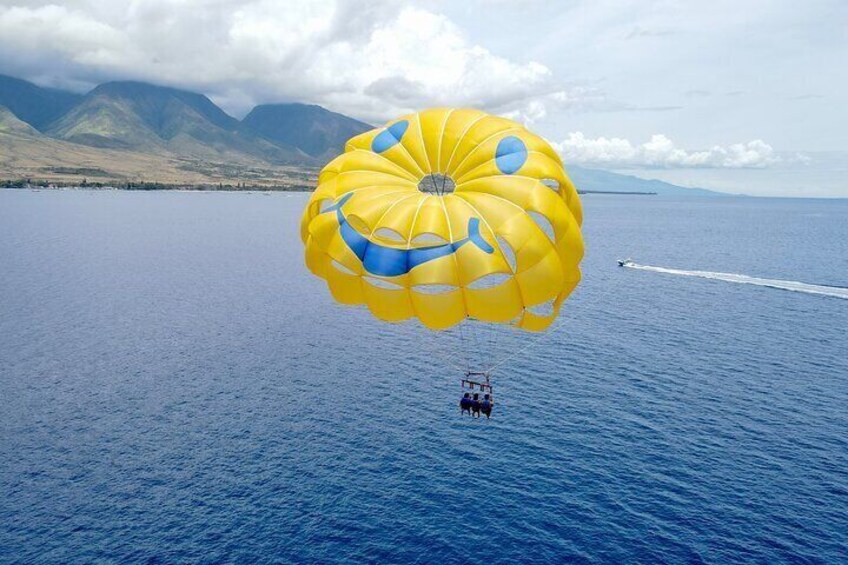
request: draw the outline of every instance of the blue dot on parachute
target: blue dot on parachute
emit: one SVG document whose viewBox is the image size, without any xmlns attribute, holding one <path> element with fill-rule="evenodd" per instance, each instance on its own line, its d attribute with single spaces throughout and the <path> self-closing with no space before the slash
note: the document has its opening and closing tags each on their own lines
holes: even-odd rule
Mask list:
<svg viewBox="0 0 848 565">
<path fill-rule="evenodd" d="M 409 124 L 408 120 L 402 120 L 390 126 L 373 138 L 371 146 L 372 150 L 377 153 L 381 153 L 398 144 L 408 128 Z"/>
<path fill-rule="evenodd" d="M 514 136 L 509 136 L 502 139 L 499 143 L 496 150 L 496 164 L 499 170 L 505 174 L 513 174 L 519 170 L 527 160 L 528 154 L 526 146 L 522 140 Z"/>
</svg>

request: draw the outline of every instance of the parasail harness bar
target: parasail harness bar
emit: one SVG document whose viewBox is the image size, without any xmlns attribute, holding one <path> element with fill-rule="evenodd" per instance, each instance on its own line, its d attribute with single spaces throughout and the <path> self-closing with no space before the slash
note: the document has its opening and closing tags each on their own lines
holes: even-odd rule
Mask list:
<svg viewBox="0 0 848 565">
<path fill-rule="evenodd" d="M 460 382 L 463 389 L 467 387 L 473 390 L 477 387 L 480 391 L 492 394 L 492 386 L 489 381 L 489 375 L 487 372 L 475 371 L 466 371 L 465 376 L 467 377 Z M 485 381 L 479 380 L 474 380 L 470 377 L 485 377 Z"/>
</svg>

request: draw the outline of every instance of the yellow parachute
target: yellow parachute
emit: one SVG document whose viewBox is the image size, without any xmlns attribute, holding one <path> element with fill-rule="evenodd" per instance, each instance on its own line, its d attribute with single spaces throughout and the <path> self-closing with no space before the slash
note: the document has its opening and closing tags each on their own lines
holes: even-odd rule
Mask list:
<svg viewBox="0 0 848 565">
<path fill-rule="evenodd" d="M 302 218 L 301 229 L 308 269 L 326 281 L 335 300 L 345 304 L 365 304 L 378 319 L 394 322 L 414 318 L 432 330 L 444 330 L 467 319 L 496 324 L 509 324 L 524 330 L 543 331 L 555 320 L 561 305 L 580 280 L 579 264 L 584 250 L 581 233 L 582 211 L 577 192 L 566 174 L 559 156 L 546 141 L 510 120 L 471 109 L 432 109 L 403 117 L 355 137 L 346 144 L 345 152 L 324 167 Z"/>
</svg>

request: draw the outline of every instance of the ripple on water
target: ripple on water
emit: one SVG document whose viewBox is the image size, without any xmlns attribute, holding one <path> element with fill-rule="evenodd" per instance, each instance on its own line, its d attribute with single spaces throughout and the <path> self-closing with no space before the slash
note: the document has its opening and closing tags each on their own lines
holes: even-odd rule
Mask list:
<svg viewBox="0 0 848 565">
<path fill-rule="evenodd" d="M 570 561 L 590 563 L 653 562 L 843 562 L 848 551 L 848 445 L 847 310 L 844 302 L 742 285 L 618 269 L 614 259 L 629 255 L 648 264 L 836 284 L 844 273 L 848 205 L 830 202 L 732 199 L 715 201 L 586 196 L 586 278 L 564 308 L 561 332 L 496 375 L 498 405 L 492 421 L 473 421 L 456 413 L 458 375 L 442 360 L 457 361 L 456 343 L 431 344 L 416 328 L 375 323 L 366 311 L 332 305 L 324 284 L 305 273 L 297 228 L 304 195 L 42 192 L 0 191 L 0 400 L 0 562 L 249 562 L 372 562 Z"/>
</svg>

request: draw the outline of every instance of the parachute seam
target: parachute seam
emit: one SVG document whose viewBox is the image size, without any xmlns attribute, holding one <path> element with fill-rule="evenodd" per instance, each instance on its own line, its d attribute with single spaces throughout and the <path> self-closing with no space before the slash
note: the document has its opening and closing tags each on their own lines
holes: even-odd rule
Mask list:
<svg viewBox="0 0 848 565">
<path fill-rule="evenodd" d="M 404 187 L 403 188 L 396 185 L 387 184 L 387 185 L 369 185 L 350 189 L 343 192 L 335 192 L 333 198 L 336 199 L 347 194 L 358 194 L 365 191 L 369 191 L 379 189 L 389 190 L 391 192 L 387 192 L 384 194 L 409 193 L 413 192 Z M 321 188 L 319 184 L 319 189 Z"/>
<path fill-rule="evenodd" d="M 361 187 L 352 189 L 341 193 L 336 195 L 336 199 L 340 196 L 347 194 L 356 194 L 362 191 L 378 189 L 387 188 L 389 189 L 394 188 L 399 188 L 395 185 L 368 185 Z M 410 192 L 405 189 L 401 190 L 395 190 L 385 194 L 390 194 L 403 193 Z"/>
<path fill-rule="evenodd" d="M 474 154 L 487 142 L 493 138 L 499 135 L 515 131 L 526 131 L 523 127 L 517 126 L 519 127 L 510 127 L 496 132 L 490 135 L 483 140 L 474 147 L 463 159 L 457 166 L 457 169 L 461 168 L 464 163 Z M 493 159 L 491 159 L 484 162 L 483 164 L 490 162 Z"/>
<path fill-rule="evenodd" d="M 456 186 L 470 182 L 492 178 L 516 178 L 532 180 L 539 184 L 545 185 L 541 183 L 541 179 L 534 177 L 526 175 L 522 175 L 512 174 L 507 175 L 503 173 L 497 173 L 499 174 L 486 175 L 482 177 L 479 177 L 460 182 Z M 546 187 L 547 191 L 551 188 Z M 485 162 L 487 163 L 492 160 Z"/>
<path fill-rule="evenodd" d="M 421 127 L 421 113 L 417 112 L 415 115 L 415 121 L 418 122 L 418 137 L 421 141 L 421 149 L 424 153 L 424 161 L 426 161 L 428 170 L 430 167 L 430 157 L 427 153 L 427 143 L 424 142 L 424 131 Z M 429 174 L 433 174 L 423 170 L 419 164 L 418 168 L 421 169 L 421 174 L 425 177 Z"/>
<path fill-rule="evenodd" d="M 528 152 L 528 154 L 537 154 L 547 159 L 555 162 L 562 170 L 565 183 L 559 183 L 560 187 L 556 192 L 563 200 L 572 216 L 576 222 L 576 217 L 571 207 L 572 201 L 577 194 L 577 190 L 574 184 L 569 177 L 564 167 L 561 163 L 557 163 L 548 155 L 542 152 L 533 150 Z M 462 184 L 475 181 L 503 177 L 503 174 L 486 175 L 481 177 L 465 180 L 464 179 L 477 168 L 491 162 L 496 159 L 496 157 L 487 161 L 476 167 L 458 179 L 454 179 L 456 184 L 456 190 L 458 190 Z M 525 175 L 517 175 L 513 174 L 507 176 L 510 178 L 522 178 L 533 179 L 542 184 L 549 190 L 551 189 L 542 183 L 542 179 Z"/>
<path fill-rule="evenodd" d="M 360 191 L 365 190 L 376 188 L 383 188 L 381 187 L 364 187 L 360 189 L 355 189 L 344 194 L 348 194 L 350 193 L 355 194 Z M 395 191 L 386 193 L 380 195 L 380 197 L 385 196 L 389 196 L 389 195 L 406 193 L 408 191 L 403 190 L 399 191 Z M 318 217 L 319 213 L 310 218 L 309 223 L 310 225 L 314 219 Z M 352 214 L 354 215 L 361 219 L 361 216 L 358 214 Z M 339 196 L 337 194 L 336 198 L 337 200 Z"/>
<path fill-rule="evenodd" d="M 356 149 L 352 152 L 361 151 L 364 153 L 370 153 L 371 155 L 375 155 L 387 163 L 399 169 L 404 173 L 411 177 L 410 182 L 415 182 L 415 175 L 402 167 L 384 155 L 371 151 L 367 149 Z M 364 172 L 368 173 L 373 172 L 365 169 L 354 169 L 355 171 Z M 344 153 L 343 155 L 348 155 L 348 153 Z"/>
<path fill-rule="evenodd" d="M 456 180 L 460 181 L 475 170 L 483 166 L 496 160 L 497 156 L 485 161 L 473 169 L 469 171 Z M 488 178 L 501 176 L 505 176 L 514 178 L 516 177 L 537 178 L 524 175 L 518 175 L 510 174 L 506 175 L 502 174 L 488 175 L 479 178 Z M 540 155 L 549 160 L 553 161 L 550 156 L 542 152 L 533 150 L 527 150 L 528 155 Z M 541 179 L 537 179 L 541 184 Z M 470 179 L 474 181 L 479 179 Z"/>
<path fill-rule="evenodd" d="M 558 191 L 559 198 L 558 200 L 562 205 L 565 212 L 567 212 L 566 223 L 567 224 L 561 235 L 556 233 L 555 225 L 549 214 L 539 211 L 535 206 L 533 210 L 528 206 L 523 207 L 511 200 L 503 198 L 522 208 L 526 212 L 531 212 L 539 214 L 545 217 L 551 224 L 554 229 L 556 238 L 554 240 L 557 244 L 571 228 L 572 224 L 579 225 L 572 211 L 568 206 L 568 203 L 563 199 Z M 517 178 L 535 181 L 533 186 L 527 188 L 533 192 L 544 186 L 543 192 L 549 190 L 540 180 L 533 177 L 518 175 L 511 175 L 508 177 L 501 175 L 486 175 L 488 176 L 467 181 L 457 186 L 459 187 L 466 183 L 475 182 L 482 180 L 496 178 Z M 491 193 L 478 190 L 469 190 L 468 189 L 455 191 L 459 194 L 468 193 L 486 194 L 497 196 Z M 532 199 L 527 202 L 532 202 Z"/>
<path fill-rule="evenodd" d="M 495 233 L 493 229 L 492 231 L 493 235 L 495 235 L 495 242 L 503 260 L 511 269 L 513 278 L 518 288 L 519 296 L 521 297 L 522 307 L 523 310 L 526 310 L 526 306 L 527 302 L 523 293 L 520 282 L 514 277 L 518 274 L 517 255 L 516 258 L 516 267 L 514 271 L 506 258 L 505 254 L 501 248 L 500 244 L 497 239 L 497 235 Z M 476 209 L 472 204 L 463 198 L 460 199 L 465 202 L 474 209 Z M 515 205 L 525 213 L 527 212 Z M 513 254 L 515 251 L 513 248 Z M 460 197 L 463 195 L 459 195 Z M 479 214 L 479 210 L 477 213 Z"/>
<path fill-rule="evenodd" d="M 454 244 L 454 239 L 450 219 L 447 210 L 447 208 L 444 197 L 439 197 L 439 200 L 442 207 L 448 229 L 450 243 Z M 469 313 L 468 311 L 467 300 L 465 296 L 465 288 L 460 284 L 459 287 L 461 291 L 460 294 L 463 304 L 463 309 L 465 313 L 465 317 L 467 318 Z M 451 255 L 455 266 L 457 279 L 460 279 L 460 271 L 456 252 Z"/>
<path fill-rule="evenodd" d="M 487 192 L 483 192 L 475 190 L 465 190 L 463 191 L 454 192 L 459 196 L 466 194 L 471 194 L 488 195 L 508 203 L 519 209 L 524 213 L 531 211 L 541 214 L 546 217 L 553 227 L 553 223 L 548 215 L 536 210 L 529 210 L 504 197 Z M 564 236 L 575 225 L 579 227 L 579 223 L 574 215 L 573 211 L 569 207 L 567 202 L 563 201 L 564 211 L 567 215 L 567 221 L 568 225 L 562 235 Z M 491 175 L 481 178 L 492 178 L 499 177 L 502 175 Z M 555 241 L 557 245 L 563 238 L 558 236 Z M 524 178 L 533 179 L 533 177 L 521 177 Z M 482 179 L 474 179 L 475 181 Z M 547 239 L 549 239 L 546 234 Z"/>
<path fill-rule="evenodd" d="M 411 154 L 405 146 L 402 140 L 398 140 L 397 146 L 400 146 L 403 151 L 412 162 L 419 170 L 422 176 L 426 176 L 426 174 L 417 161 L 413 158 Z M 420 131 L 420 119 L 419 121 L 419 133 Z M 397 163 L 394 163 L 399 166 L 401 166 Z"/>
<path fill-rule="evenodd" d="M 449 174 L 450 166 L 452 162 L 457 150 L 464 140 L 471 128 L 483 119 L 489 115 L 484 113 L 476 118 L 470 123 L 466 126 L 465 130 L 461 133 L 456 143 L 447 163 L 445 167 L 446 174 Z"/>
<path fill-rule="evenodd" d="M 412 223 L 409 227 L 409 233 L 406 239 L 406 248 L 409 249 L 412 247 L 412 233 L 415 228 L 415 223 L 418 219 L 418 213 L 429 196 L 426 193 L 419 203 L 412 218 Z M 406 290 L 407 300 L 409 300 L 409 305 L 419 322 L 423 325 L 425 324 L 421 320 L 421 316 L 415 306 L 415 300 L 412 299 L 412 286 L 408 276 L 406 282 Z M 418 129 L 421 130 L 421 122 L 419 122 Z M 426 156 L 427 151 L 425 148 L 424 152 Z"/>
<path fill-rule="evenodd" d="M 444 174 L 441 170 L 441 155 L 444 136 L 446 125 L 451 115 L 455 111 L 452 107 L 448 112 L 444 120 L 441 128 L 441 132 L 439 138 L 439 142 L 437 156 L 437 169 Z"/>
<path fill-rule="evenodd" d="M 405 190 L 396 190 L 398 191 L 387 192 L 379 195 L 377 198 L 396 194 L 404 194 L 408 192 Z M 367 187 L 360 189 L 355 189 L 346 193 L 342 194 L 356 194 L 360 191 L 369 190 L 376 188 L 382 188 L 380 187 Z"/>
<path fill-rule="evenodd" d="M 468 194 L 477 194 L 481 195 L 490 196 L 497 199 L 502 201 L 522 211 L 522 213 L 527 214 L 528 210 L 515 203 L 508 199 L 491 193 L 475 191 L 467 191 L 457 194 L 457 196 L 462 196 Z M 550 241 L 550 239 L 540 228 L 540 232 L 544 234 L 546 239 Z M 536 226 L 535 222 L 532 223 Z"/>
<path fill-rule="evenodd" d="M 416 194 L 412 194 L 405 197 L 402 197 L 394 201 L 383 213 L 378 220 L 374 225 L 374 229 L 372 229 L 372 232 L 376 231 L 379 227 L 386 215 L 396 206 L 400 203 L 412 197 L 416 196 Z"/>
<path fill-rule="evenodd" d="M 351 152 L 347 152 L 341 155 L 352 155 L 353 153 L 360 152 L 368 154 L 374 155 L 388 163 L 397 168 L 404 173 L 409 175 L 411 177 L 410 182 L 415 182 L 415 175 L 414 175 L 393 161 L 382 154 L 367 150 L 366 149 L 356 148 Z M 359 170 L 353 170 L 359 172 L 373 172 L 375 171 Z M 335 174 L 342 174 L 342 172 L 338 172 Z M 351 172 L 349 171 L 343 171 L 346 172 Z"/>
<path fill-rule="evenodd" d="M 356 169 L 352 170 L 348 170 L 340 173 L 337 173 L 336 177 L 351 173 L 364 173 L 385 175 L 390 177 L 396 179 L 402 180 L 408 182 L 410 185 L 415 186 L 415 180 L 411 180 L 388 173 L 380 171 L 373 171 L 365 169 Z"/>
<path fill-rule="evenodd" d="M 413 235 L 418 216 L 419 216 L 420 210 L 424 202 L 426 202 L 430 195 L 425 195 L 425 197 L 420 201 L 413 218 L 412 222 L 410 226 L 410 231 L 407 240 L 407 249 L 411 249 L 411 242 L 413 238 Z"/>
<path fill-rule="evenodd" d="M 559 256 L 559 248 L 531 218 L 530 222 L 535 228 L 541 234 L 545 241 L 549 243 L 560 259 L 561 264 L 563 260 Z M 528 211 L 507 199 L 488 193 L 481 193 L 473 192 L 476 194 L 484 195 L 492 197 L 507 203 L 520 210 L 524 214 L 529 216 Z M 518 274 L 517 265 L 517 256 L 516 258 L 516 269 L 515 274 Z M 537 262 L 527 268 L 529 269 L 539 263 Z M 522 294 L 522 302 L 526 304 L 526 302 Z M 528 269 L 524 269 L 523 273 Z M 462 196 L 462 194 L 456 196 Z M 464 197 L 462 201 L 465 201 Z M 520 291 L 520 284 L 519 289 Z"/>
<path fill-rule="evenodd" d="M 410 230 L 407 239 L 407 249 L 411 248 L 412 235 L 414 231 L 415 224 L 417 221 L 418 215 L 423 204 L 430 196 L 425 194 L 419 203 L 410 226 Z M 416 318 L 423 324 L 421 321 L 421 317 L 416 306 L 412 293 L 413 292 L 410 277 L 407 277 L 406 281 L 407 283 L 406 287 L 409 301 Z"/>
<path fill-rule="evenodd" d="M 472 204 L 463 198 L 460 198 L 460 201 L 470 208 L 481 220 L 484 223 L 491 233 L 493 238 L 495 239 L 495 243 L 497 243 L 497 235 L 495 231 L 489 223 L 476 207 Z M 507 261 L 506 257 L 499 245 L 497 245 L 498 252 L 503 260 L 509 268 L 509 261 Z M 510 268 L 511 273 L 514 277 L 515 271 Z"/>
</svg>

